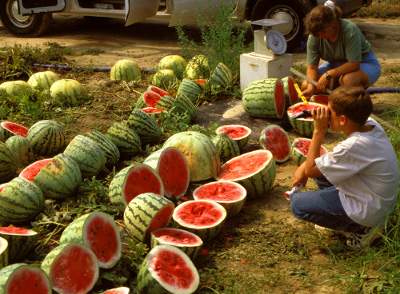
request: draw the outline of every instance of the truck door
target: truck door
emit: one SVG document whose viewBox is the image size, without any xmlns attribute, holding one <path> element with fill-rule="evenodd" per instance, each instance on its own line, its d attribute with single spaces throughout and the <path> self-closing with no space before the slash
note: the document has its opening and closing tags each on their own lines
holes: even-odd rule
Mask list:
<svg viewBox="0 0 400 294">
<path fill-rule="evenodd" d="M 145 19 L 153 16 L 156 15 L 160 4 L 160 0 L 125 0 L 126 12 L 126 21 L 125 26 L 129 26 L 130 25 L 141 21 Z"/>
<path fill-rule="evenodd" d="M 65 0 L 38 0 L 34 1 L 30 0 L 18 0 L 19 9 L 19 13 L 22 15 L 47 12 L 57 12 L 62 11 L 65 7 Z"/>
</svg>

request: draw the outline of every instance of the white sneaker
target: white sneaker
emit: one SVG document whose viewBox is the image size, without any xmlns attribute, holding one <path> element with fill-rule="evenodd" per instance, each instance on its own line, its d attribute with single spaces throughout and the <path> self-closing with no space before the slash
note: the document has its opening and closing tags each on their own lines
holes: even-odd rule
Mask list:
<svg viewBox="0 0 400 294">
<path fill-rule="evenodd" d="M 351 235 L 347 241 L 346 242 L 347 246 L 355 250 L 366 248 L 370 246 L 373 242 L 375 240 L 382 236 L 382 234 L 384 231 L 384 227 L 373 228 L 367 227 L 360 233 L 351 233 Z"/>
<path fill-rule="evenodd" d="M 319 233 L 324 234 L 330 236 L 339 235 L 343 235 L 347 238 L 349 238 L 350 237 L 352 233 L 338 230 L 335 230 L 328 228 L 315 224 L 315 228 Z"/>
</svg>

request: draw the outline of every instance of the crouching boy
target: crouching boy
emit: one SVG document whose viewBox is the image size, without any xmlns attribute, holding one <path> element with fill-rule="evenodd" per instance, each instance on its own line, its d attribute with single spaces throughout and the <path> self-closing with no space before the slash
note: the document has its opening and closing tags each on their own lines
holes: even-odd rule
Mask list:
<svg viewBox="0 0 400 294">
<path fill-rule="evenodd" d="M 308 178 L 313 178 L 321 190 L 293 194 L 291 205 L 291 210 L 296 218 L 314 223 L 317 228 L 323 227 L 343 232 L 348 239 L 346 243 L 351 249 L 358 249 L 368 247 L 376 238 L 380 236 L 388 215 L 392 212 L 397 200 L 397 194 L 399 183 L 399 166 L 394 150 L 383 129 L 376 121 L 369 117 L 373 109 L 373 104 L 368 94 L 364 89 L 356 87 L 341 87 L 334 90 L 329 97 L 328 106 L 323 106 L 313 111 L 314 131 L 306 161 L 295 172 L 293 187 L 299 184 L 306 185 Z M 332 151 L 320 157 L 320 149 L 322 141 L 329 126 L 332 131 L 340 131 L 346 135 L 347 139 L 339 143 Z"/>
</svg>

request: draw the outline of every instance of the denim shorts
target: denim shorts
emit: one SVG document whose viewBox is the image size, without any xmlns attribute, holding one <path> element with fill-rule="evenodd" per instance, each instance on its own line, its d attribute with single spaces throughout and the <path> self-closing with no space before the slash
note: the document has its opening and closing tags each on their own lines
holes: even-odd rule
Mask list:
<svg viewBox="0 0 400 294">
<path fill-rule="evenodd" d="M 372 50 L 371 50 L 368 56 L 364 58 L 361 62 L 360 67 L 369 77 L 370 82 L 369 87 L 370 87 L 377 81 L 381 74 L 382 70 L 381 71 L 381 66 L 379 62 L 374 54 Z M 320 75 L 322 75 L 328 71 L 332 69 L 336 68 L 346 63 L 348 61 L 339 61 L 341 62 L 328 63 L 330 62 L 325 62 L 318 67 L 318 71 Z"/>
</svg>

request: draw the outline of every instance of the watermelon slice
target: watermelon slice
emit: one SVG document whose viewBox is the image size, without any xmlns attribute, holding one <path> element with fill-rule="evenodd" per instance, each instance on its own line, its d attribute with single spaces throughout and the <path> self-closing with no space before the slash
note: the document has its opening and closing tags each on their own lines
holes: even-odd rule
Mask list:
<svg viewBox="0 0 400 294">
<path fill-rule="evenodd" d="M 216 177 L 217 180 L 222 180 L 233 181 L 239 183 L 246 189 L 248 197 L 252 198 L 257 197 L 266 197 L 275 180 L 276 174 L 276 166 L 275 161 L 271 152 L 267 150 L 257 150 L 255 151 L 249 152 L 233 158 L 223 165 L 220 172 Z"/>
<path fill-rule="evenodd" d="M 321 95 L 313 95 L 310 99 L 310 101 L 317 103 L 324 104 L 324 105 L 328 105 L 328 101 L 329 95 L 319 94 Z"/>
<path fill-rule="evenodd" d="M 1 127 L 1 131 L 2 131 L 4 135 L 4 139 L 6 139 L 12 136 L 17 135 L 21 136 L 26 137 L 29 130 L 29 129 L 23 126 L 12 122 L 7 121 L 0 123 Z"/>
<path fill-rule="evenodd" d="M 160 228 L 151 232 L 151 249 L 159 245 L 169 245 L 174 246 L 180 249 L 193 260 L 195 259 L 199 252 L 203 244 L 202 238 L 193 233 L 185 230 L 174 228 Z"/>
<path fill-rule="evenodd" d="M 159 245 L 152 249 L 141 264 L 137 277 L 138 289 L 140 293 L 172 293 L 187 294 L 195 292 L 199 285 L 199 275 L 197 270 L 193 263 L 187 255 L 178 248 L 168 245 Z"/>
<path fill-rule="evenodd" d="M 291 148 L 291 144 L 290 139 L 288 135 L 284 129 L 277 125 L 269 125 L 263 129 L 260 136 L 259 141 L 261 148 L 267 150 L 271 151 L 274 157 L 275 161 L 281 163 L 286 161 L 290 158 Z"/>
<path fill-rule="evenodd" d="M 180 204 L 175 208 L 173 215 L 173 220 L 182 228 L 192 232 L 200 237 L 205 242 L 211 240 L 217 236 L 221 230 L 227 215 L 225 208 L 221 205 L 214 201 L 206 200 L 190 200 L 192 201 L 187 201 Z"/>
<path fill-rule="evenodd" d="M 160 88 L 153 85 L 150 85 L 147 89 L 147 91 L 151 91 L 156 93 L 162 97 L 166 95 L 171 97 L 173 96 L 169 93 L 165 91 Z"/>
<path fill-rule="evenodd" d="M 188 164 L 185 156 L 178 148 L 174 147 L 168 147 L 154 152 L 147 157 L 143 163 L 148 165 L 152 167 L 158 174 L 162 180 L 164 188 L 164 192 L 166 196 L 170 197 L 174 197 L 178 198 L 184 195 L 189 185 L 190 179 L 190 172 Z"/>
<path fill-rule="evenodd" d="M 211 182 L 203 185 L 199 187 L 194 190 L 193 195 L 194 200 L 211 200 L 216 202 L 222 205 L 226 209 L 228 218 L 232 217 L 238 214 L 242 208 L 245 203 L 247 194 L 246 189 L 238 183 L 227 181 L 219 181 L 215 182 Z"/>
<path fill-rule="evenodd" d="M 143 111 L 143 112 L 151 114 L 152 113 L 167 113 L 167 111 L 165 110 L 159 109 L 152 107 L 144 107 L 146 108 L 142 108 L 141 111 Z"/>
<path fill-rule="evenodd" d="M 49 163 L 54 159 L 52 158 L 47 158 L 49 159 L 45 159 L 39 160 L 33 163 L 24 169 L 23 169 L 19 175 L 19 176 L 28 180 L 32 182 L 39 172 Z"/>
<path fill-rule="evenodd" d="M 130 290 L 129 288 L 125 287 L 121 287 L 117 288 L 111 289 L 101 293 L 102 294 L 129 294 Z"/>
<path fill-rule="evenodd" d="M 14 294 L 52 294 L 52 289 L 49 278 L 43 270 L 39 268 L 26 264 L 20 263 L 16 263 L 18 264 L 13 264 L 4 268 L 0 272 L 0 289 L 1 293 Z"/>
<path fill-rule="evenodd" d="M 301 135 L 301 136 L 310 137 L 312 136 L 314 129 L 313 118 L 311 117 L 301 118 L 297 118 L 293 119 L 292 116 L 304 110 L 309 110 L 316 109 L 322 105 L 318 103 L 310 102 L 306 104 L 302 102 L 290 106 L 287 110 L 287 113 L 290 123 L 295 131 Z"/>
<path fill-rule="evenodd" d="M 284 88 L 285 104 L 286 108 L 292 105 L 297 103 L 299 99 L 298 96 L 298 94 L 296 90 L 294 85 L 295 83 L 293 76 L 288 76 L 283 78 L 282 79 L 282 80 Z"/>
<path fill-rule="evenodd" d="M 229 137 L 233 139 L 238 145 L 241 150 L 247 143 L 250 137 L 251 133 L 251 129 L 245 126 L 241 125 L 223 125 L 225 126 L 221 126 L 216 129 L 216 133 L 218 134 L 223 131 L 225 131 Z"/>
<path fill-rule="evenodd" d="M 12 264 L 21 260 L 28 254 L 32 251 L 37 242 L 38 236 L 37 232 L 32 230 L 20 227 L 9 226 L 7 227 L 0 227 L 0 237 L 6 239 L 10 245 L 9 250 L 9 260 Z"/>
<path fill-rule="evenodd" d="M 301 165 L 302 163 L 306 161 L 307 156 L 309 148 L 311 143 L 311 139 L 305 138 L 298 138 L 293 141 L 291 155 L 293 160 L 297 165 Z M 328 152 L 326 148 L 322 146 L 321 145 L 320 152 L 320 157 Z"/>
<path fill-rule="evenodd" d="M 70 243 L 68 244 L 60 245 L 48 253 L 42 262 L 41 267 L 49 277 L 51 282 L 52 288 L 59 293 L 65 293 L 84 294 L 89 292 L 93 287 L 97 281 L 99 276 L 99 268 L 96 255 L 85 245 L 77 243 Z"/>
<path fill-rule="evenodd" d="M 0 238 L 0 269 L 7 266 L 9 261 L 9 252 L 8 248 L 9 248 L 7 240 L 1 237 Z M 1 285 L 0 288 L 1 290 Z"/>
</svg>

